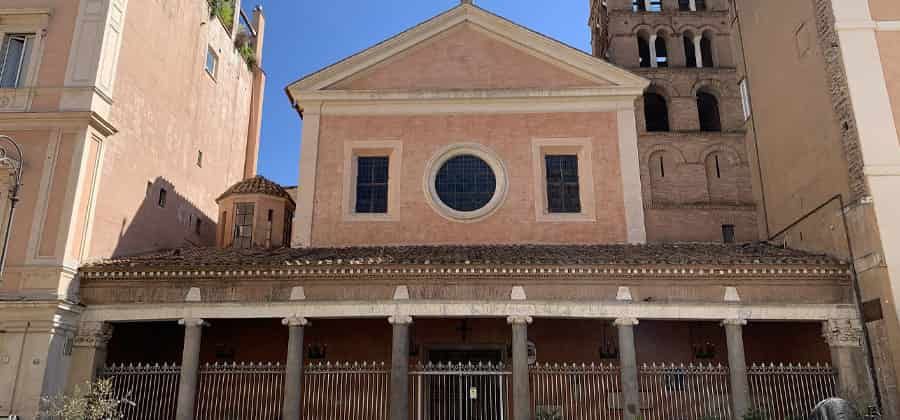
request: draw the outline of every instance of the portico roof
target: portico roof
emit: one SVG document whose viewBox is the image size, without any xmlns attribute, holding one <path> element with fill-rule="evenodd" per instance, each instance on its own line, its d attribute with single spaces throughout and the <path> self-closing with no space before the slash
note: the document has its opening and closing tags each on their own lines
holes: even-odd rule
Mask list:
<svg viewBox="0 0 900 420">
<path fill-rule="evenodd" d="M 415 246 L 335 248 L 228 249 L 206 248 L 186 248 L 129 257 L 122 257 L 85 266 L 81 271 L 91 277 L 104 272 L 131 272 L 173 270 L 194 270 L 211 271 L 303 268 L 307 267 L 418 266 L 490 266 L 513 267 L 554 266 L 560 267 L 621 265 L 640 266 L 760 266 L 765 265 L 786 266 L 842 266 L 843 262 L 827 256 L 808 253 L 763 242 L 740 244 L 680 243 L 632 245 L 619 244 L 599 245 L 533 245 Z"/>
</svg>

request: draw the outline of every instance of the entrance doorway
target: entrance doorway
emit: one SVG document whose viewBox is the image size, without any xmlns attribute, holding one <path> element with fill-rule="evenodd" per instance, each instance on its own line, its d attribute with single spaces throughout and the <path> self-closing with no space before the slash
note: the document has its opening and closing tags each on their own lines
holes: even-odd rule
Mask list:
<svg viewBox="0 0 900 420">
<path fill-rule="evenodd" d="M 412 373 L 415 420 L 507 420 L 509 411 L 509 399 L 510 375 L 502 364 L 504 353 L 503 348 L 471 348 L 437 348 L 428 350 L 427 355 L 428 364 L 421 369 Z"/>
</svg>

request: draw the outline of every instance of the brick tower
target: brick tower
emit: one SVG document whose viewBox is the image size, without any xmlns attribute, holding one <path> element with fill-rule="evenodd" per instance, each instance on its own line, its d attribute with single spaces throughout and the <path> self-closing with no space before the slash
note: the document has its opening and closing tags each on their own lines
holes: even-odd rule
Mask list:
<svg viewBox="0 0 900 420">
<path fill-rule="evenodd" d="M 590 24 L 594 54 L 653 81 L 644 96 L 636 102 L 637 125 L 647 233 L 649 241 L 745 241 L 758 239 L 757 218 L 743 124 L 745 120 L 741 92 L 732 51 L 730 19 L 732 14 L 729 0 L 592 0 Z"/>
</svg>

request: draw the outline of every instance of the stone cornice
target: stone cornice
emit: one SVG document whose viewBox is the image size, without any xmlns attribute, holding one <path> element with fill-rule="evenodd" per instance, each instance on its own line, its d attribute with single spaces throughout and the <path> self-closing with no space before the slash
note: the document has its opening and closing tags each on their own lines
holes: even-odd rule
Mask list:
<svg viewBox="0 0 900 420">
<path fill-rule="evenodd" d="M 295 266 L 258 268 L 209 270 L 155 270 L 114 271 L 85 269 L 79 274 L 83 284 L 106 280 L 194 280 L 223 278 L 285 280 L 292 279 L 357 277 L 362 276 L 391 276 L 432 277 L 436 275 L 451 277 L 566 277 L 574 279 L 580 277 L 595 278 L 599 276 L 614 278 L 632 277 L 697 278 L 768 278 L 777 277 L 810 278 L 848 278 L 849 268 L 839 265 L 755 266 L 751 265 L 729 266 L 693 266 L 689 265 L 636 267 L 632 265 L 582 266 L 431 266 L 382 266 L 378 265 L 338 266 L 307 266 L 297 261 Z"/>
</svg>

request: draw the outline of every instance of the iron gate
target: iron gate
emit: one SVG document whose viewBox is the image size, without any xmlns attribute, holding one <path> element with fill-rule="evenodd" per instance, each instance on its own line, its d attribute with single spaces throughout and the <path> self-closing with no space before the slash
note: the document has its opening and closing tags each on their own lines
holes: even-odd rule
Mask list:
<svg viewBox="0 0 900 420">
<path fill-rule="evenodd" d="M 411 417 L 415 420 L 505 420 L 510 418 L 510 398 L 511 374 L 503 364 L 483 363 L 473 363 L 445 364 L 440 363 L 416 366 L 410 373 Z"/>
</svg>

